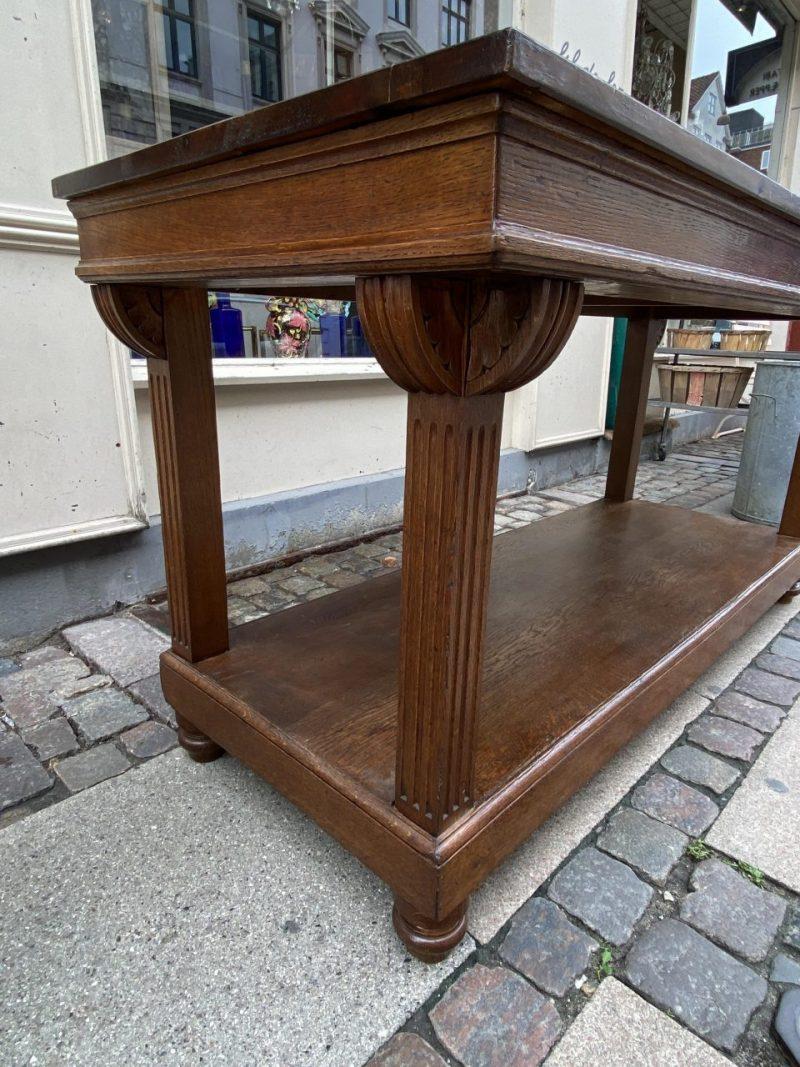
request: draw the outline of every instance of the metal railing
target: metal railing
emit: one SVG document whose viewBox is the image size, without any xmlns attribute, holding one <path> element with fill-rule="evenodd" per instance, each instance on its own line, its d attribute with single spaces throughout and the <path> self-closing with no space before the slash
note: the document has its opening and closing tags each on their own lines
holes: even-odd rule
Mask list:
<svg viewBox="0 0 800 1067">
<path fill-rule="evenodd" d="M 762 145 L 772 144 L 773 125 L 771 124 L 763 127 L 749 130 L 741 131 L 731 136 L 729 144 L 729 148 L 739 148 L 756 147 Z"/>
</svg>

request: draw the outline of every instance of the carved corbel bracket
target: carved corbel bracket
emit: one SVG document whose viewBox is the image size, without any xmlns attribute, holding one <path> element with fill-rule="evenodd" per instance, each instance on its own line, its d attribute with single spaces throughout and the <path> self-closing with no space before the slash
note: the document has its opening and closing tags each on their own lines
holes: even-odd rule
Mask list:
<svg viewBox="0 0 800 1067">
<path fill-rule="evenodd" d="M 472 396 L 513 390 L 540 375 L 553 362 L 571 334 L 581 310 L 584 287 L 579 283 L 560 279 L 538 278 L 499 280 L 445 278 L 420 275 L 390 275 L 357 279 L 357 302 L 367 338 L 386 374 L 405 391 Z"/>
<path fill-rule="evenodd" d="M 116 284 L 92 285 L 92 294 L 97 309 L 106 326 L 121 342 L 142 355 L 162 359 L 166 358 L 164 331 L 162 290 L 155 286 Z"/>
</svg>

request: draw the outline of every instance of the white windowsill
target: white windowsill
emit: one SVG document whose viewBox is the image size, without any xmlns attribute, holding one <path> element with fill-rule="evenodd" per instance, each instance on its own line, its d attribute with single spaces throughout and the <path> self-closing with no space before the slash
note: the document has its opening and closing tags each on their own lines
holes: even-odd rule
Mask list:
<svg viewBox="0 0 800 1067">
<path fill-rule="evenodd" d="M 270 384 L 292 384 L 306 382 L 386 379 L 385 374 L 376 360 L 371 358 L 315 358 L 292 360 L 278 360 L 243 358 L 215 358 L 212 360 L 215 386 L 244 385 L 249 383 Z M 131 359 L 132 375 L 135 388 L 147 388 L 147 362 L 142 359 Z"/>
</svg>

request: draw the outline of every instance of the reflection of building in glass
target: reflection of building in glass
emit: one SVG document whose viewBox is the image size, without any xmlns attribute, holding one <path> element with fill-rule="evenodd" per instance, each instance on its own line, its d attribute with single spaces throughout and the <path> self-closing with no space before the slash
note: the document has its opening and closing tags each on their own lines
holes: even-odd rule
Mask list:
<svg viewBox="0 0 800 1067">
<path fill-rule="evenodd" d="M 752 167 L 766 174 L 769 168 L 773 135 L 773 123 L 765 125 L 763 115 L 755 108 L 747 108 L 730 114 L 730 137 L 729 152 Z"/>
<path fill-rule="evenodd" d="M 727 146 L 727 129 L 730 119 L 724 103 L 724 89 L 720 73 L 716 71 L 692 79 L 690 84 L 689 105 L 687 120 L 687 126 L 694 134 L 720 150 L 725 150 Z"/>
<path fill-rule="evenodd" d="M 99 0 L 92 0 L 95 40 L 109 155 L 117 155 L 279 99 L 303 93 L 497 29 L 497 0 L 361 0 L 356 4 L 345 0 Z"/>
</svg>

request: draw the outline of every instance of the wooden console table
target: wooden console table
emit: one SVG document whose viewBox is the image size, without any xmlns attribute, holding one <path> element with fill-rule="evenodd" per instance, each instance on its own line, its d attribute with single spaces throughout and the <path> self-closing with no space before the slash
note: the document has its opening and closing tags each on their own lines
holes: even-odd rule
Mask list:
<svg viewBox="0 0 800 1067">
<path fill-rule="evenodd" d="M 229 751 L 264 776 L 393 887 L 395 928 L 411 952 L 424 960 L 442 959 L 465 933 L 467 897 L 497 865 L 800 578 L 800 460 L 795 466 L 780 532 L 632 499 L 652 358 L 667 316 L 800 318 L 800 202 L 776 184 L 515 32 L 507 31 L 232 119 L 54 181 L 79 223 L 81 279 L 92 283 L 98 311 L 116 336 L 148 358 L 173 638 L 160 666 L 166 697 L 177 711 L 182 745 L 199 762 Z M 409 394 L 404 569 L 229 631 L 207 299 L 208 288 L 356 294 L 369 341 L 390 378 Z M 630 322 L 605 500 L 492 539 L 503 395 L 540 375 L 556 358 L 580 315 L 628 315 Z"/>
</svg>

